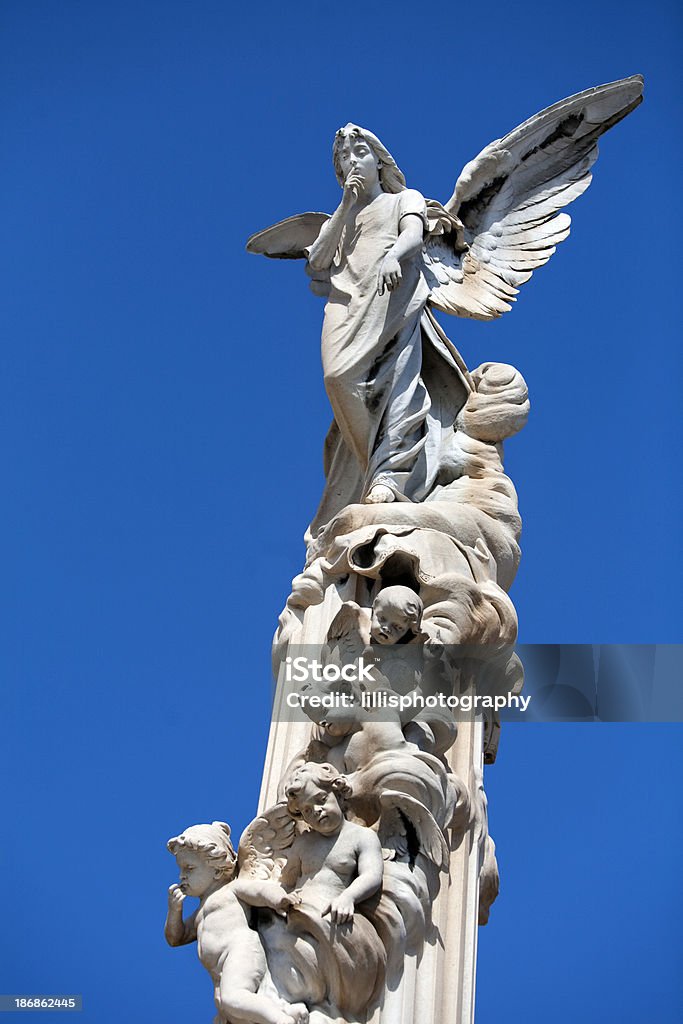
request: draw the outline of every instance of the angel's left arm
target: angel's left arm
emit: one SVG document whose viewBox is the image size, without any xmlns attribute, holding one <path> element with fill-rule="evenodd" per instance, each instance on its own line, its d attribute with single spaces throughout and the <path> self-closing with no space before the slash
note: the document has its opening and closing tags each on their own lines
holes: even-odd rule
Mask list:
<svg viewBox="0 0 683 1024">
<path fill-rule="evenodd" d="M 412 256 L 422 248 L 424 232 L 424 224 L 419 215 L 410 213 L 403 216 L 399 226 L 399 236 L 389 252 L 393 256 L 400 261 Z"/>
<path fill-rule="evenodd" d="M 422 248 L 426 222 L 426 208 L 424 198 L 415 190 L 406 190 L 401 196 L 401 204 L 398 237 L 383 259 L 378 273 L 378 292 L 382 295 L 385 289 L 391 291 L 398 287 L 402 278 L 401 262 L 413 256 Z"/>
</svg>

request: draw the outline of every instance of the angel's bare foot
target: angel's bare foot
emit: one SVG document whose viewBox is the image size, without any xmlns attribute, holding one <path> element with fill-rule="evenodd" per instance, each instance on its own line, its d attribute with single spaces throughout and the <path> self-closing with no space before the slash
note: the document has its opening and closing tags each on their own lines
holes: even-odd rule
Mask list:
<svg viewBox="0 0 683 1024">
<path fill-rule="evenodd" d="M 371 489 L 363 501 L 368 504 L 381 503 L 386 503 L 393 502 L 395 498 L 394 492 L 387 486 L 380 484 L 376 484 Z"/>
</svg>

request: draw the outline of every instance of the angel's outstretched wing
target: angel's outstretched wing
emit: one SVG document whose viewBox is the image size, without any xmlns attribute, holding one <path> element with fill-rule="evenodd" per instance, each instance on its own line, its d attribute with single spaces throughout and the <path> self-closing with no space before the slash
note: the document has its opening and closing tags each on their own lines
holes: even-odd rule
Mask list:
<svg viewBox="0 0 683 1024">
<path fill-rule="evenodd" d="M 500 140 L 493 142 L 465 167 L 444 210 L 461 223 L 467 250 L 463 252 L 462 237 L 442 219 L 437 226 L 440 233 L 428 236 L 425 258 L 427 280 L 431 288 L 431 304 L 446 313 L 488 321 L 509 310 L 520 286 L 555 252 L 555 246 L 569 235 L 570 217 L 558 211 L 581 195 L 591 182 L 590 167 L 598 156 L 597 138 L 627 115 L 642 101 L 643 78 L 638 75 L 576 94 L 540 112 Z"/>
<path fill-rule="evenodd" d="M 246 246 L 248 252 L 267 256 L 271 258 L 288 259 L 306 258 L 306 249 L 316 241 L 323 225 L 329 218 L 328 213 L 308 212 L 290 217 L 250 236 Z"/>
<path fill-rule="evenodd" d="M 379 837 L 383 848 L 385 859 L 413 860 L 417 852 L 421 852 L 438 867 L 445 868 L 448 862 L 448 847 L 443 834 L 432 814 L 423 804 L 406 794 L 385 789 L 379 796 L 381 808 L 379 824 Z"/>
<path fill-rule="evenodd" d="M 239 878 L 268 880 L 278 880 L 283 866 L 286 860 L 286 851 L 293 843 L 296 833 L 296 823 L 289 813 L 285 803 L 277 803 L 266 810 L 249 824 L 241 836 L 238 849 Z"/>
</svg>

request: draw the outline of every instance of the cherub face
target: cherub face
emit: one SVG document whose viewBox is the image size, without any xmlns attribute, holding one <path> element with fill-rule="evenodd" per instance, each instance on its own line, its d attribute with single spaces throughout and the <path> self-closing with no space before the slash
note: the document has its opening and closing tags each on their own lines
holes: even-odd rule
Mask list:
<svg viewBox="0 0 683 1024">
<path fill-rule="evenodd" d="M 366 189 L 379 182 L 379 162 L 373 151 L 362 136 L 352 136 L 346 138 L 341 147 L 339 155 L 339 162 L 345 179 L 351 174 L 357 174 L 364 179 Z"/>
<path fill-rule="evenodd" d="M 336 794 L 332 791 L 325 790 L 311 783 L 305 786 L 297 797 L 297 807 L 305 823 L 309 825 L 312 829 L 324 835 L 332 835 L 340 830 L 343 820 L 343 814 Z"/>
<path fill-rule="evenodd" d="M 210 887 L 214 885 L 218 877 L 216 871 L 200 853 L 187 849 L 182 849 L 176 854 L 176 859 L 180 873 L 180 889 L 186 895 L 201 898 Z"/>
<path fill-rule="evenodd" d="M 373 639 L 380 644 L 387 645 L 396 643 L 408 632 L 413 620 L 413 616 L 401 609 L 394 606 L 384 606 L 377 600 L 372 609 L 370 634 Z"/>
</svg>

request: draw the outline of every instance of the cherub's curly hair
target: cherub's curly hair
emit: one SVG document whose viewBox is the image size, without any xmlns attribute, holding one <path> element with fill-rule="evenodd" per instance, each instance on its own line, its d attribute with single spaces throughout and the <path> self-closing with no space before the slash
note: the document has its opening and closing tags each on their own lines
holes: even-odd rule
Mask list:
<svg viewBox="0 0 683 1024">
<path fill-rule="evenodd" d="M 293 771 L 284 784 L 284 793 L 290 815 L 295 818 L 301 818 L 301 812 L 299 808 L 299 800 L 302 792 L 308 784 L 312 783 L 324 790 L 336 793 L 341 803 L 350 790 L 346 777 L 340 774 L 334 766 L 328 763 L 307 762 Z"/>
<path fill-rule="evenodd" d="M 225 822 L 215 821 L 210 824 L 200 824 L 189 827 L 179 835 L 168 840 L 167 847 L 172 854 L 176 855 L 180 850 L 185 849 L 201 854 L 209 865 L 222 875 L 231 876 L 234 872 L 237 856 L 230 839 L 231 828 Z"/>
<path fill-rule="evenodd" d="M 374 134 L 368 130 L 352 123 L 349 123 L 336 132 L 333 148 L 333 162 L 338 182 L 343 188 L 344 178 L 339 157 L 342 144 L 346 138 L 362 137 L 373 152 L 380 163 L 379 172 L 380 185 L 383 191 L 389 193 L 399 193 L 406 188 L 405 178 L 391 154 Z"/>
</svg>

